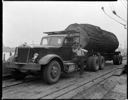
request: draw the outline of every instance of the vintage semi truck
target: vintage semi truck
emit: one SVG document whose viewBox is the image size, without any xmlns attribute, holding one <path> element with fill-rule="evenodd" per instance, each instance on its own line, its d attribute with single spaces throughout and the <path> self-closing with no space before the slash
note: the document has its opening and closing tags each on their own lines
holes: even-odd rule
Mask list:
<svg viewBox="0 0 128 100">
<path fill-rule="evenodd" d="M 118 48 L 119 44 L 117 37 L 112 33 L 101 29 L 100 27 L 88 24 L 79 24 L 75 23 L 68 26 L 65 30 L 61 31 L 51 32 L 43 32 L 48 35 L 43 37 L 42 38 L 40 44 L 35 46 L 31 45 L 24 44 L 24 45 L 16 47 L 14 56 L 8 59 L 8 60 L 7 64 L 12 66 L 8 66 L 12 71 L 11 73 L 13 78 L 17 80 L 18 79 L 24 79 L 27 75 L 31 74 L 36 75 L 35 73 L 38 73 L 43 79 L 46 83 L 51 84 L 56 83 L 59 79 L 62 73 L 68 73 L 79 70 L 78 66 L 72 61 L 74 57 L 74 54 L 72 50 L 73 45 L 77 42 L 77 43 L 81 44 L 82 48 L 83 48 L 89 51 L 88 52 L 85 56 L 84 60 L 85 66 L 85 70 L 96 71 L 104 68 L 106 59 L 107 60 L 113 60 L 113 64 L 118 65 L 122 63 L 122 57 L 120 52 L 115 50 Z"/>
</svg>

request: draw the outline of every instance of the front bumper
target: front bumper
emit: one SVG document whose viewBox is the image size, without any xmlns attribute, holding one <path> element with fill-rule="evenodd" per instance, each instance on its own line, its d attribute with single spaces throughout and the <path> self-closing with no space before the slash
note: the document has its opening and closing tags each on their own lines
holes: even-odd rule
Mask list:
<svg viewBox="0 0 128 100">
<path fill-rule="evenodd" d="M 10 62 L 12 63 L 7 62 L 3 64 L 4 66 L 5 67 L 11 69 L 25 70 L 29 70 L 33 71 L 31 70 L 36 71 L 37 69 L 37 71 L 41 70 L 41 65 L 33 63 L 22 63 Z"/>
</svg>

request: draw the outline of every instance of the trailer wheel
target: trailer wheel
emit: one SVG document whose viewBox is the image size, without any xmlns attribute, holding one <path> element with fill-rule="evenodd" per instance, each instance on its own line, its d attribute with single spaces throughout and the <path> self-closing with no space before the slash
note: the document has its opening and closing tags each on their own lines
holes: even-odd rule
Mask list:
<svg viewBox="0 0 128 100">
<path fill-rule="evenodd" d="M 113 59 L 113 63 L 114 65 L 118 65 L 122 64 L 122 56 L 120 55 L 114 55 Z"/>
<path fill-rule="evenodd" d="M 113 64 L 116 65 L 117 63 L 117 55 L 114 55 L 113 58 Z"/>
<path fill-rule="evenodd" d="M 58 61 L 54 60 L 53 60 L 46 66 L 45 67 L 43 71 L 43 78 L 46 83 L 51 84 L 55 83 L 59 80 L 61 72 L 61 67 Z"/>
<path fill-rule="evenodd" d="M 103 69 L 105 65 L 105 61 L 103 56 L 100 56 L 99 59 L 99 69 Z"/>
<path fill-rule="evenodd" d="M 120 63 L 118 64 L 122 64 L 122 57 L 123 56 L 119 55 L 120 59 Z"/>
<path fill-rule="evenodd" d="M 26 76 L 26 74 L 19 71 L 20 70 L 14 70 L 16 71 L 12 71 L 11 74 L 12 78 L 14 78 L 16 80 L 21 80 L 25 78 Z"/>
<path fill-rule="evenodd" d="M 119 55 L 117 55 L 117 65 L 120 65 L 121 63 L 121 56 Z"/>
</svg>

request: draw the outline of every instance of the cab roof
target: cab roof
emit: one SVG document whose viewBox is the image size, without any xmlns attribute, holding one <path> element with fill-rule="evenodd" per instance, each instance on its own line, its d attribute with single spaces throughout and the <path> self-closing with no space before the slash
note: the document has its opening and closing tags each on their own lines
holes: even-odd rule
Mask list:
<svg viewBox="0 0 128 100">
<path fill-rule="evenodd" d="M 79 36 L 80 35 L 79 32 L 78 32 L 74 30 L 66 30 L 62 31 L 58 31 L 50 32 L 45 32 L 43 33 L 47 34 L 51 36 L 52 34 L 52 36 L 56 35 L 57 37 L 57 35 L 62 36 L 60 35 L 69 36 L 67 35 L 72 36 Z"/>
</svg>

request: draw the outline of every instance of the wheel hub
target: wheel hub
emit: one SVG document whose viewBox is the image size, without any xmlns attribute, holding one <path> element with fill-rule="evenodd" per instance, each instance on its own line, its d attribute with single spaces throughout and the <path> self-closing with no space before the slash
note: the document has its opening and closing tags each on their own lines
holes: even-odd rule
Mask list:
<svg viewBox="0 0 128 100">
<path fill-rule="evenodd" d="M 53 66 L 52 69 L 51 74 L 54 79 L 56 77 L 58 72 L 58 68 L 55 66 Z"/>
</svg>

